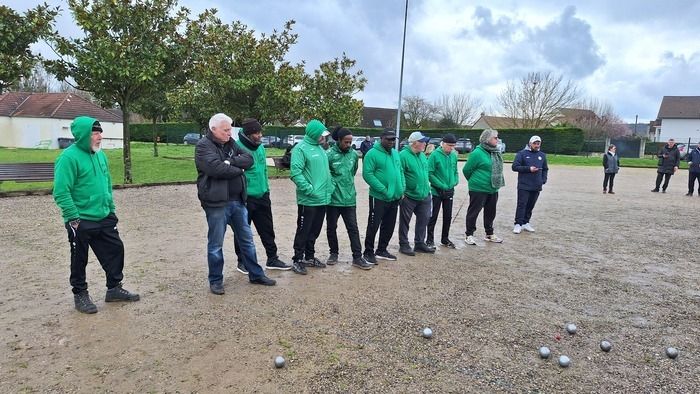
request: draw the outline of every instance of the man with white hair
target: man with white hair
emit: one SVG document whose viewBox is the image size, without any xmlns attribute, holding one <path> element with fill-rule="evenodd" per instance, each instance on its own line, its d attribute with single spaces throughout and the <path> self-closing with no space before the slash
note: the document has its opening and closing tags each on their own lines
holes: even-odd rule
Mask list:
<svg viewBox="0 0 700 394">
<path fill-rule="evenodd" d="M 218 295 L 224 295 L 223 276 L 224 259 L 222 249 L 227 224 L 233 230 L 241 253 L 240 257 L 249 276 L 249 281 L 254 284 L 270 286 L 275 285 L 275 281 L 266 277 L 258 262 L 245 203 L 247 196 L 247 187 L 244 171 L 253 165 L 253 157 L 237 145 L 231 136 L 232 126 L 232 119 L 223 113 L 219 113 L 211 117 L 209 124 L 210 131 L 198 143 L 195 149 L 195 162 L 198 173 L 197 181 L 198 197 L 205 212 L 208 225 L 208 239 L 207 252 L 209 273 L 208 277 L 211 292 Z"/>
<path fill-rule="evenodd" d="M 529 221 L 543 185 L 547 183 L 548 167 L 545 153 L 540 150 L 541 142 L 541 138 L 535 135 L 531 137 L 527 147 L 517 153 L 512 164 L 512 170 L 518 173 L 517 198 L 515 221 L 513 232 L 518 235 L 523 230 L 530 232 L 535 232 Z"/>
</svg>

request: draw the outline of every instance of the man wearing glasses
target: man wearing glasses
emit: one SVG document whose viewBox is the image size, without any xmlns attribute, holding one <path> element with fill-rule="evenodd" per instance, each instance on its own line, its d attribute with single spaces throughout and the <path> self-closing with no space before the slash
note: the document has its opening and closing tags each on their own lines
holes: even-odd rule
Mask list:
<svg viewBox="0 0 700 394">
<path fill-rule="evenodd" d="M 516 154 L 512 167 L 513 171 L 518 172 L 517 200 L 515 222 L 513 232 L 518 235 L 523 230 L 534 233 L 535 229 L 530 225 L 530 219 L 536 202 L 543 185 L 547 183 L 548 167 L 546 159 L 546 154 L 540 150 L 541 140 L 540 136 L 532 136 L 527 147 Z"/>
</svg>

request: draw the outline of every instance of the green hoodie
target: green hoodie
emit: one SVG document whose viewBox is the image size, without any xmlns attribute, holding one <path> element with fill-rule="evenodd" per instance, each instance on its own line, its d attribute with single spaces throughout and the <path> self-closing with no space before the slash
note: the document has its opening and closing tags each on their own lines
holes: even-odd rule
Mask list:
<svg viewBox="0 0 700 394">
<path fill-rule="evenodd" d="M 428 178 L 428 164 L 426 156 L 423 152 L 414 153 L 411 149 L 410 145 L 406 145 L 399 154 L 405 178 L 405 195 L 414 200 L 421 201 L 427 198 L 430 193 L 430 186 Z"/>
<path fill-rule="evenodd" d="M 248 138 L 244 136 L 239 136 L 239 140 L 236 142 L 238 146 L 250 154 L 253 158 L 253 164 L 250 168 L 245 170 L 245 175 L 247 182 L 247 196 L 255 198 L 261 198 L 265 193 L 269 192 L 269 185 L 266 158 L 266 151 L 263 145 L 253 146 L 250 140 L 244 142 L 243 138 Z"/>
<path fill-rule="evenodd" d="M 432 195 L 437 196 L 439 195 L 438 190 L 449 190 L 454 188 L 459 182 L 457 163 L 458 158 L 455 149 L 450 154 L 446 154 L 440 146 L 432 153 L 428 159 L 428 174 L 431 186 L 431 191 Z"/>
<path fill-rule="evenodd" d="M 350 148 L 347 152 L 343 152 L 336 144 L 327 151 L 332 182 L 334 186 L 329 205 L 339 207 L 349 207 L 356 206 L 356 191 L 354 181 L 355 176 L 358 169 L 358 156 L 354 149 Z"/>
<path fill-rule="evenodd" d="M 316 120 L 312 120 L 307 125 L 305 138 L 292 149 L 290 171 L 290 178 L 297 185 L 296 192 L 298 205 L 313 206 L 325 206 L 329 204 L 333 186 L 330 177 L 328 158 L 323 148 L 319 145 L 318 140 L 322 134 L 326 129 L 320 121 Z"/>
<path fill-rule="evenodd" d="M 378 140 L 363 158 L 363 178 L 370 188 L 369 195 L 382 201 L 389 202 L 399 200 L 403 196 L 405 188 L 405 181 L 399 153 L 394 149 L 387 151 Z"/>
<path fill-rule="evenodd" d="M 101 150 L 94 154 L 91 149 L 91 138 L 93 125 L 97 119 L 82 116 L 74 119 L 71 125 L 71 131 L 75 139 L 74 143 L 60 154 L 55 163 L 55 178 L 53 190 L 53 196 L 56 203 L 61 210 L 65 222 L 77 219 L 99 221 L 116 211 L 112 195 L 112 184 L 107 157 Z"/>
<path fill-rule="evenodd" d="M 468 187 L 470 191 L 482 192 L 492 194 L 498 192 L 498 188 L 494 188 L 491 181 L 492 171 L 492 161 L 491 156 L 480 144 L 469 154 L 468 159 L 464 166 L 462 171 L 468 182 Z"/>
</svg>

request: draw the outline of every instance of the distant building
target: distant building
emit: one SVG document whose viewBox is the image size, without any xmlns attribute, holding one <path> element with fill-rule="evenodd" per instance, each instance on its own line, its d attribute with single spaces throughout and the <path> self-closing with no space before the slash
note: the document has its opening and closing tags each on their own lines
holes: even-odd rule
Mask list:
<svg viewBox="0 0 700 394">
<path fill-rule="evenodd" d="M 550 124 L 551 126 L 570 125 L 575 125 L 580 126 L 588 124 L 595 124 L 599 119 L 593 110 L 572 108 L 558 108 Z"/>
<path fill-rule="evenodd" d="M 361 127 L 382 129 L 387 128 L 396 128 L 397 113 L 399 110 L 390 108 L 367 107 L 363 107 L 362 114 Z"/>
<path fill-rule="evenodd" d="M 0 146 L 7 147 L 36 148 L 59 148 L 59 139 L 68 140 L 73 138 L 70 129 L 70 125 L 73 119 L 78 116 L 90 116 L 100 121 L 103 131 L 102 147 L 106 149 L 123 147 L 123 128 L 121 116 L 104 109 L 80 96 L 69 93 L 40 93 L 11 92 L 0 95 Z"/>
<path fill-rule="evenodd" d="M 488 116 L 481 112 L 481 115 L 471 127 L 473 129 L 485 129 L 489 128 L 497 130 L 502 129 L 523 128 L 524 120 L 522 119 L 494 116 Z"/>
<path fill-rule="evenodd" d="M 643 138 L 653 138 L 653 135 L 650 136 L 650 123 L 628 123 L 623 125 L 629 130 L 629 134 L 635 136 Z"/>
<path fill-rule="evenodd" d="M 665 141 L 670 138 L 674 138 L 678 141 L 696 141 L 700 140 L 700 96 L 664 96 L 662 100 L 654 127 L 653 134 L 655 141 Z"/>
</svg>

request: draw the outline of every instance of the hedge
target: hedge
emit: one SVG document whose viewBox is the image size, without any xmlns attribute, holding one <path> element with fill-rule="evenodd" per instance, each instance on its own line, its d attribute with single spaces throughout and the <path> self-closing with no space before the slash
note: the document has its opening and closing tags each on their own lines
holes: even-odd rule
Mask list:
<svg viewBox="0 0 700 394">
<path fill-rule="evenodd" d="M 199 126 L 195 123 L 156 123 L 156 132 L 161 142 L 168 143 L 176 143 L 183 144 L 183 139 L 185 134 L 199 131 Z M 150 142 L 153 141 L 153 123 L 136 123 L 134 124 L 130 124 L 130 133 L 132 141 Z"/>
</svg>

